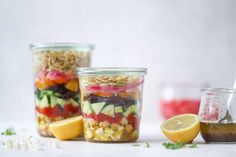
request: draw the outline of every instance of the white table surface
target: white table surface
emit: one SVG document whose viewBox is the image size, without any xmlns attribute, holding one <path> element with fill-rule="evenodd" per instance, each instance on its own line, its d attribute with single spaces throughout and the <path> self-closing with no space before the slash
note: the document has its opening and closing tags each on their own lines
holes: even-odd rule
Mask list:
<svg viewBox="0 0 236 157">
<path fill-rule="evenodd" d="M 159 128 L 159 124 L 146 124 L 141 124 L 141 132 L 140 139 L 136 142 L 141 144 L 138 146 L 133 146 L 133 143 L 122 143 L 118 144 L 112 143 L 113 144 L 103 143 L 95 143 L 87 142 L 82 140 L 72 141 L 59 141 L 60 148 L 55 149 L 55 148 L 50 147 L 46 149 L 37 151 L 33 150 L 5 150 L 1 143 L 0 149 L 0 157 L 10 157 L 14 156 L 25 157 L 50 157 L 54 156 L 61 157 L 68 156 L 91 157 L 89 156 L 98 157 L 161 157 L 168 157 L 166 156 L 175 157 L 183 156 L 194 157 L 236 157 L 236 144 L 205 144 L 199 135 L 194 142 L 198 144 L 198 148 L 184 148 L 176 150 L 169 150 L 163 147 L 161 143 L 168 141 L 162 134 Z M 10 138 L 19 139 L 26 137 L 31 135 L 38 140 L 46 143 L 57 140 L 53 138 L 43 138 L 39 136 L 36 132 L 33 123 L 21 123 L 0 122 L 0 131 L 2 131 L 7 127 L 14 127 L 17 135 L 9 136 L 0 135 L 0 143 L 5 141 Z M 145 147 L 145 143 L 146 141 L 150 144 L 149 148 Z"/>
</svg>

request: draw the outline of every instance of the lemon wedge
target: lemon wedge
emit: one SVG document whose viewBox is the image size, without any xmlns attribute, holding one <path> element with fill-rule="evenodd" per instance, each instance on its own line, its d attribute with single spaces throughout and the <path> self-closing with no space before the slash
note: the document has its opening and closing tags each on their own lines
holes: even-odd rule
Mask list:
<svg viewBox="0 0 236 157">
<path fill-rule="evenodd" d="M 165 136 L 170 140 L 174 142 L 189 143 L 193 141 L 195 137 L 199 134 L 200 128 L 200 123 L 197 115 L 193 114 L 181 114 L 183 115 L 178 115 L 171 118 L 165 121 L 161 124 L 161 129 Z"/>
<path fill-rule="evenodd" d="M 51 123 L 49 126 L 50 132 L 57 138 L 61 140 L 68 140 L 73 139 L 81 135 L 83 131 L 83 121 L 82 116 L 78 116 L 76 117 L 70 118 L 63 120 Z"/>
</svg>

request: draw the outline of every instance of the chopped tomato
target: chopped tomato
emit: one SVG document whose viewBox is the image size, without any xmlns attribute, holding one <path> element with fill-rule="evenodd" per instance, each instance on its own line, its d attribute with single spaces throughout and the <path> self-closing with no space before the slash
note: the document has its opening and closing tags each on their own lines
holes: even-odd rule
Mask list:
<svg viewBox="0 0 236 157">
<path fill-rule="evenodd" d="M 93 119 L 97 121 L 98 119 L 97 115 L 94 113 L 90 113 L 92 114 L 84 114 L 82 115 L 86 118 L 90 118 Z"/>
<path fill-rule="evenodd" d="M 101 113 L 99 114 L 98 115 L 98 121 L 101 121 L 99 122 L 104 121 L 108 121 L 111 125 L 111 123 L 115 123 L 115 119 L 112 117 Z"/>
<path fill-rule="evenodd" d="M 75 107 L 71 104 L 68 104 L 64 106 L 63 111 L 63 116 L 66 117 L 73 114 L 78 113 L 79 113 L 79 107 Z"/>
<path fill-rule="evenodd" d="M 138 126 L 139 122 L 137 117 L 138 116 L 133 113 L 130 113 L 127 118 L 129 124 L 130 124 L 135 128 Z"/>
<path fill-rule="evenodd" d="M 115 114 L 114 122 L 116 123 L 120 123 L 122 119 L 122 115 L 118 113 Z"/>
<path fill-rule="evenodd" d="M 65 105 L 63 109 L 58 105 L 54 106 L 53 108 L 49 107 L 41 108 L 37 106 L 36 105 L 36 110 L 40 113 L 45 115 L 49 117 L 53 117 L 53 118 L 61 116 L 66 117 L 67 117 L 74 114 L 78 113 L 78 114 L 80 113 L 80 109 L 79 107 L 75 107 L 71 104 L 66 104 L 68 105 Z"/>
<path fill-rule="evenodd" d="M 55 117 L 62 116 L 62 110 L 61 109 L 58 105 L 52 108 L 49 107 L 41 108 L 37 106 L 36 105 L 36 110 L 40 113 L 46 115 L 46 116 L 54 118 Z"/>
</svg>

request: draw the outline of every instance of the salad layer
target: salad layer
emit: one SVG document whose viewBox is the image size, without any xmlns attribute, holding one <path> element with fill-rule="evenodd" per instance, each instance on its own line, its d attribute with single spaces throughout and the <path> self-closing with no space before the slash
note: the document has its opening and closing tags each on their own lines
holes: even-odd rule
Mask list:
<svg viewBox="0 0 236 157">
<path fill-rule="evenodd" d="M 77 76 L 76 68 L 82 66 L 89 66 L 90 62 L 89 53 L 82 53 L 75 51 L 67 50 L 42 50 L 44 51 L 34 52 L 34 74 L 35 80 L 34 84 L 35 90 L 35 104 L 37 128 L 40 135 L 45 136 L 52 136 L 49 130 L 49 125 L 53 122 L 81 114 L 79 87 L 78 74 Z"/>
</svg>

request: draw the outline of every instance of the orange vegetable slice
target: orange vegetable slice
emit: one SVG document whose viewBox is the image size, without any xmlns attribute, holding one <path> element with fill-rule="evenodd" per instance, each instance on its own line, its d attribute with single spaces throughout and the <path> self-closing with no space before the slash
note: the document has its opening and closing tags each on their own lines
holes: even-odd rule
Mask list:
<svg viewBox="0 0 236 157">
<path fill-rule="evenodd" d="M 78 91 L 79 87 L 78 81 L 76 78 L 75 80 L 71 80 L 69 81 L 65 84 L 65 88 L 66 88 L 71 91 L 76 92 Z"/>
<path fill-rule="evenodd" d="M 96 94 L 94 95 L 102 97 L 108 97 L 106 98 L 113 96 L 113 93 L 105 92 L 96 92 Z"/>
</svg>

